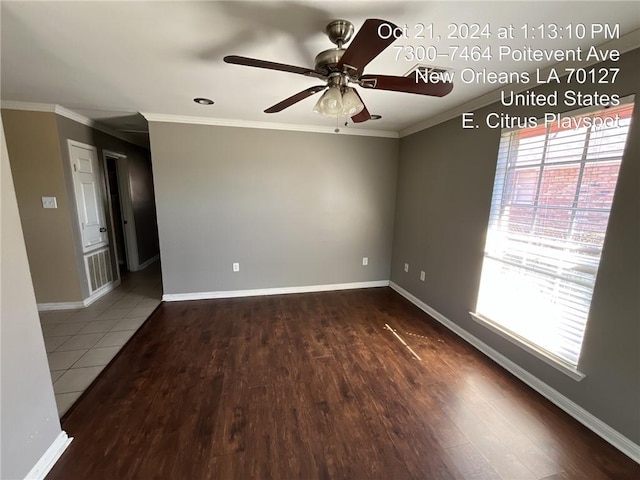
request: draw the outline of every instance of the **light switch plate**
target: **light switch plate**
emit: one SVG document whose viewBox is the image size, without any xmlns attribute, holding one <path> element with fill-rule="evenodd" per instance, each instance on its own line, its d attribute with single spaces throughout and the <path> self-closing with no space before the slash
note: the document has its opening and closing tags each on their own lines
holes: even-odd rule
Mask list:
<svg viewBox="0 0 640 480">
<path fill-rule="evenodd" d="M 42 204 L 43 208 L 50 208 L 54 209 L 57 208 L 57 201 L 56 197 L 44 197 L 43 195 L 42 200 Z"/>
</svg>

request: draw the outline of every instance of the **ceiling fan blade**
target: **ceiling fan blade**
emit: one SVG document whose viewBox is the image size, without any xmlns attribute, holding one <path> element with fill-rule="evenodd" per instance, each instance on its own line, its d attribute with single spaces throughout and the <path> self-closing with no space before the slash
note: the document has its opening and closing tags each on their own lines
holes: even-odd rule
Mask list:
<svg viewBox="0 0 640 480">
<path fill-rule="evenodd" d="M 386 39 L 381 38 L 378 32 L 380 25 L 388 24 L 391 29 L 398 28 L 393 24 L 384 20 L 374 19 L 367 19 L 351 42 L 339 61 L 337 66 L 342 71 L 344 66 L 349 70 L 355 70 L 362 73 L 364 67 L 395 41 L 395 37 L 391 35 Z"/>
<path fill-rule="evenodd" d="M 371 119 L 371 115 L 359 94 L 355 88 L 353 90 L 356 94 L 364 106 L 363 110 L 357 114 L 351 117 L 351 118 L 354 123 L 361 123 Z"/>
<path fill-rule="evenodd" d="M 325 80 L 327 77 L 321 73 L 311 69 L 307 68 L 267 61 L 232 55 L 224 57 L 224 61 L 227 63 L 246 66 L 280 71 L 304 75 Z"/>
<path fill-rule="evenodd" d="M 430 83 L 424 82 L 416 82 L 415 77 L 385 76 L 387 75 L 363 75 L 360 79 L 362 88 L 369 88 L 425 95 L 440 97 L 444 96 L 451 92 L 453 88 L 453 83 L 449 82 L 434 82 Z"/>
<path fill-rule="evenodd" d="M 264 111 L 266 113 L 276 113 L 281 111 L 304 99 L 321 91 L 327 88 L 325 84 L 324 86 L 317 86 L 311 87 L 296 94 L 276 104 L 269 108 Z"/>
</svg>

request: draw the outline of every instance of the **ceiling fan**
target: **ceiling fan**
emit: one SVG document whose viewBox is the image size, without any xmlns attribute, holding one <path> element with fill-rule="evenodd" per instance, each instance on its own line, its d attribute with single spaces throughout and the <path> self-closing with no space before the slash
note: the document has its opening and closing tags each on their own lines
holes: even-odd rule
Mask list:
<svg viewBox="0 0 640 480">
<path fill-rule="evenodd" d="M 337 47 L 322 52 L 316 56 L 314 69 L 232 55 L 223 58 L 226 63 L 288 72 L 312 77 L 323 80 L 325 84 L 310 87 L 266 109 L 264 113 L 274 113 L 279 112 L 312 95 L 325 91 L 314 107 L 314 111 L 331 117 L 350 116 L 354 123 L 360 123 L 378 117 L 370 114 L 357 91 L 350 85 L 354 84 L 366 88 L 393 91 L 441 97 L 446 95 L 454 88 L 452 83 L 443 81 L 430 83 L 418 82 L 412 77 L 364 74 L 364 68 L 396 39 L 392 35 L 384 39 L 379 33 L 381 25 L 388 25 L 393 32 L 397 27 L 389 22 L 377 19 L 367 19 L 348 47 L 343 48 L 353 35 L 354 25 L 346 20 L 336 20 L 329 23 L 324 32 Z"/>
</svg>

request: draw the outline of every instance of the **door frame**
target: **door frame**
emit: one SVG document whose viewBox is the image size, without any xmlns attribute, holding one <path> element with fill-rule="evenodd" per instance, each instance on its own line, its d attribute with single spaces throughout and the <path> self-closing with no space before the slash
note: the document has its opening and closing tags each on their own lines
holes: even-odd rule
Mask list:
<svg viewBox="0 0 640 480">
<path fill-rule="evenodd" d="M 112 158 L 116 160 L 116 172 L 118 185 L 120 206 L 122 214 L 127 223 L 120 226 L 124 234 L 125 245 L 124 252 L 128 270 L 132 272 L 138 270 L 139 266 L 136 229 L 131 198 L 131 191 L 130 178 L 128 172 L 128 160 L 126 155 L 121 153 L 109 150 L 103 150 L 103 164 L 105 184 L 108 200 L 108 208 L 111 227 L 113 233 L 115 227 L 111 202 L 111 194 L 107 174 L 107 158 Z M 114 255 L 117 263 L 117 247 L 114 240 Z M 120 278 L 119 267 L 117 276 Z"/>
</svg>

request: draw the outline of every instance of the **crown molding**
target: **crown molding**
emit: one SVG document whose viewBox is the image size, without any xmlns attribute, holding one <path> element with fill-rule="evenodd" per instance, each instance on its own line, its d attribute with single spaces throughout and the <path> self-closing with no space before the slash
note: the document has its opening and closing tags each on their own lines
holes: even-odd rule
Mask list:
<svg viewBox="0 0 640 480">
<path fill-rule="evenodd" d="M 52 104 L 42 103 L 27 102 L 2 100 L 0 105 L 2 109 L 29 111 L 46 112 L 55 113 L 55 109 L 56 105 Z"/>
<path fill-rule="evenodd" d="M 55 105 L 54 112 L 59 115 L 82 124 L 86 126 L 100 130 L 103 128 L 107 130 L 103 133 L 108 133 L 114 136 L 120 135 L 117 132 L 113 131 L 107 127 L 103 127 L 96 122 L 78 113 L 65 108 L 59 105 Z"/>
<path fill-rule="evenodd" d="M 56 114 L 114 137 L 124 141 L 128 143 L 137 144 L 119 132 L 108 127 L 98 122 L 78 113 L 56 104 L 39 103 L 15 101 L 7 101 L 3 100 L 0 108 L 5 109 L 41 112 L 48 112 Z"/>
<path fill-rule="evenodd" d="M 230 127 L 294 131 L 302 132 L 336 134 L 335 127 L 328 127 L 313 125 L 300 125 L 254 121 L 250 121 L 194 116 L 186 116 L 145 112 L 138 112 L 142 115 L 150 122 L 195 124 Z M 377 137 L 388 138 L 399 138 L 399 133 L 394 131 L 388 131 L 365 129 L 355 129 L 343 126 L 337 134 L 348 135 Z"/>
<path fill-rule="evenodd" d="M 457 117 L 466 112 L 470 112 L 489 105 L 499 101 L 501 91 L 508 89 L 512 90 L 517 93 L 525 91 L 537 86 L 534 81 L 527 84 L 511 85 L 506 85 L 465 103 L 417 124 L 402 130 L 398 133 L 400 138 L 413 134 Z M 617 49 L 622 54 L 640 47 L 640 28 L 618 38 L 597 46 L 600 48 L 607 49 Z M 570 68 L 579 66 L 584 67 L 600 63 L 599 60 L 587 63 L 583 62 L 561 62 L 546 68 L 541 71 L 543 78 L 552 68 L 559 69 Z"/>
<path fill-rule="evenodd" d="M 57 114 L 70 119 L 87 126 L 95 128 L 96 122 L 76 112 L 75 112 L 56 104 L 39 103 L 15 101 L 8 101 L 2 100 L 1 105 L 2 109 L 7 109 L 27 111 L 48 112 Z"/>
</svg>

